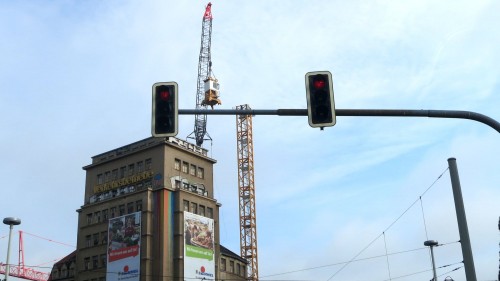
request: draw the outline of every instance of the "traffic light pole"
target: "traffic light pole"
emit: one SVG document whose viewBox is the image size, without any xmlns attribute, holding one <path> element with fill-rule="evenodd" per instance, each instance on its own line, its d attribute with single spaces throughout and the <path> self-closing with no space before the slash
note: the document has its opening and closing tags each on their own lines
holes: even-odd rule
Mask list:
<svg viewBox="0 0 500 281">
<path fill-rule="evenodd" d="M 494 119 L 485 115 L 479 113 L 468 111 L 444 110 L 425 110 L 389 109 L 335 109 L 336 116 L 375 117 L 419 117 L 442 118 L 467 119 L 477 121 L 487 125 L 494 129 L 500 133 L 500 123 Z M 290 116 L 308 116 L 307 109 L 286 109 L 264 110 L 248 109 L 250 110 L 223 109 L 215 110 L 193 109 L 179 109 L 177 114 L 184 115 L 202 114 L 211 115 L 267 115 Z"/>
</svg>

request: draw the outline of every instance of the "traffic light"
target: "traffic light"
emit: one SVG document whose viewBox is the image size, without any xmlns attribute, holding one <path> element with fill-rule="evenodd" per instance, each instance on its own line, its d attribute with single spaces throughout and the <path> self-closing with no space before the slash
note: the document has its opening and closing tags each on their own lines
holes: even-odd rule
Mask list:
<svg viewBox="0 0 500 281">
<path fill-rule="evenodd" d="M 308 119 L 310 127 L 326 127 L 335 125 L 336 121 L 333 90 L 332 75 L 329 71 L 318 71 L 314 72 L 310 72 L 306 73 L 305 78 L 306 91 L 307 101 Z"/>
<path fill-rule="evenodd" d="M 176 82 L 158 82 L 153 85 L 152 90 L 152 135 L 155 137 L 163 137 L 176 136 L 178 131 L 178 86 Z"/>
</svg>

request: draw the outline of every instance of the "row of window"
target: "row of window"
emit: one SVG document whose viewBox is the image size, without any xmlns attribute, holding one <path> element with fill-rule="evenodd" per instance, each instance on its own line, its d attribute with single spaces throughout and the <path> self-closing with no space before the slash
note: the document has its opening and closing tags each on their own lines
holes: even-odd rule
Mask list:
<svg viewBox="0 0 500 281">
<path fill-rule="evenodd" d="M 204 168 L 200 167 L 197 166 L 193 164 L 189 164 L 189 163 L 176 158 L 174 161 L 174 169 L 182 171 L 184 173 L 192 175 L 202 179 L 204 178 Z"/>
<path fill-rule="evenodd" d="M 62 265 L 63 266 L 59 269 L 55 268 L 54 267 L 51 273 L 52 280 L 56 280 L 60 278 L 62 278 L 73 277 L 75 274 L 75 262 L 71 262 L 69 269 L 66 264 Z"/>
<path fill-rule="evenodd" d="M 190 202 L 187 200 L 183 200 L 183 210 L 186 211 L 213 219 L 213 208 L 209 207 L 205 207 L 204 205 L 198 204 L 194 202 Z"/>
<path fill-rule="evenodd" d="M 135 212 L 142 211 L 142 200 L 139 200 L 135 202 L 130 202 L 126 204 L 122 204 L 117 207 L 113 207 L 99 211 L 87 214 L 87 223 L 88 225 L 96 223 L 107 222 L 109 218 L 113 218 L 118 216 L 122 216 L 126 214 L 130 214 Z"/>
<path fill-rule="evenodd" d="M 85 257 L 84 260 L 84 270 L 89 270 L 102 268 L 106 268 L 107 260 L 107 255 L 105 254 L 101 254 L 100 256 L 94 255 L 96 256 L 89 257 Z"/>
<path fill-rule="evenodd" d="M 148 157 L 148 159 L 120 167 L 119 169 L 115 169 L 111 171 L 107 171 L 104 173 L 97 175 L 97 184 L 102 184 L 107 182 L 125 178 L 126 176 L 130 176 L 136 173 L 140 173 L 151 170 L 152 163 L 152 159 Z"/>
<path fill-rule="evenodd" d="M 104 231 L 100 233 L 95 233 L 91 235 L 86 235 L 85 238 L 85 247 L 91 247 L 100 245 L 107 244 L 108 238 L 108 232 L 106 231 Z"/>
<path fill-rule="evenodd" d="M 226 260 L 225 258 L 221 258 L 221 262 L 220 269 L 222 271 L 227 271 L 227 272 L 235 274 L 239 276 L 243 276 L 244 277 L 246 272 L 245 265 L 238 263 L 237 262 L 235 267 L 235 262 L 232 260 L 229 261 L 229 267 L 227 268 L 226 264 Z"/>
</svg>

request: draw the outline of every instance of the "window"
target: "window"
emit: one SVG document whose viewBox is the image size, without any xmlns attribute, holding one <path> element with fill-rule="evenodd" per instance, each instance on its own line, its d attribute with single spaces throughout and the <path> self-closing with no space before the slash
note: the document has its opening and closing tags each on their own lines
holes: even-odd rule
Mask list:
<svg viewBox="0 0 500 281">
<path fill-rule="evenodd" d="M 153 159 L 149 158 L 145 160 L 145 169 L 146 171 L 151 170 L 152 166 L 151 168 L 152 164 L 152 160 Z"/>
<path fill-rule="evenodd" d="M 106 171 L 108 172 L 105 172 L 105 180 L 104 178 L 105 182 L 111 181 L 110 180 L 111 176 L 111 172 L 110 171 Z"/>
<path fill-rule="evenodd" d="M 134 212 L 134 204 L 135 203 L 131 202 L 127 204 L 127 213 L 130 214 Z"/>
<path fill-rule="evenodd" d="M 101 213 L 102 212 L 98 211 L 94 213 L 94 222 L 99 223 L 101 222 Z"/>
<path fill-rule="evenodd" d="M 108 239 L 108 235 L 107 231 L 103 231 L 102 233 L 101 231 L 101 244 L 107 244 Z"/>
<path fill-rule="evenodd" d="M 98 184 L 102 184 L 104 182 L 104 178 L 102 174 L 98 174 L 97 177 L 97 182 Z"/>
<path fill-rule="evenodd" d="M 142 200 L 138 200 L 137 202 L 136 200 L 136 211 L 142 211 Z"/>
<path fill-rule="evenodd" d="M 126 166 L 124 166 L 120 168 L 120 178 L 124 178 L 126 174 Z"/>
<path fill-rule="evenodd" d="M 246 276 L 246 272 L 245 265 L 241 265 L 241 274 L 240 275 L 244 277 Z"/>
<path fill-rule="evenodd" d="M 191 213 L 192 213 L 196 214 L 197 212 L 197 204 L 193 202 L 191 202 Z"/>
<path fill-rule="evenodd" d="M 133 175 L 134 173 L 134 164 L 130 164 L 128 167 L 128 175 Z"/>
<path fill-rule="evenodd" d="M 68 276 L 67 266 L 65 265 L 63 265 L 61 269 L 61 272 L 60 277 L 62 277 L 63 278 Z"/>
<path fill-rule="evenodd" d="M 107 258 L 106 254 L 102 254 L 101 256 L 100 254 L 101 267 L 106 267 L 107 259 Z"/>
<path fill-rule="evenodd" d="M 188 173 L 188 168 L 189 164 L 186 162 L 182 162 L 182 172 L 184 173 Z"/>
<path fill-rule="evenodd" d="M 179 159 L 175 159 L 174 162 L 174 169 L 176 170 L 180 170 L 181 161 Z"/>
<path fill-rule="evenodd" d="M 205 206 L 201 205 L 199 205 L 199 215 L 204 216 L 205 216 Z"/>
<path fill-rule="evenodd" d="M 98 268 L 98 256 L 93 256 L 92 259 L 92 268 L 94 269 Z"/>
<path fill-rule="evenodd" d="M 234 273 L 234 261 L 230 261 L 229 264 L 229 272 Z"/>
<path fill-rule="evenodd" d="M 236 268 L 236 275 L 240 275 L 240 265 L 241 264 L 237 263 Z"/>
<path fill-rule="evenodd" d="M 116 207 L 112 207 L 110 210 L 112 211 L 110 211 L 111 215 L 111 218 L 114 218 L 116 215 Z"/>
<path fill-rule="evenodd" d="M 54 268 L 51 274 L 52 274 L 52 279 L 57 279 L 58 277 L 58 272 L 56 268 Z"/>
<path fill-rule="evenodd" d="M 109 217 L 108 213 L 108 209 L 104 209 L 106 210 L 102 210 L 102 215 L 104 223 L 105 221 L 106 223 Z"/>
<path fill-rule="evenodd" d="M 93 245 L 95 246 L 99 244 L 99 233 L 95 233 L 94 235 L 93 233 Z"/>
<path fill-rule="evenodd" d="M 85 246 L 87 247 L 91 247 L 92 245 L 91 239 L 91 235 L 86 235 L 85 238 Z"/>
<path fill-rule="evenodd" d="M 87 214 L 87 223 L 88 225 L 92 224 L 92 219 L 93 217 L 92 212 L 91 214 Z"/>
<path fill-rule="evenodd" d="M 221 269 L 219 270 L 223 271 L 226 271 L 226 259 L 222 258 L 221 259 Z"/>
<path fill-rule="evenodd" d="M 189 170 L 190 175 L 191 175 L 195 176 L 196 174 L 196 166 L 192 164 L 190 166 L 190 172 Z"/>
<path fill-rule="evenodd" d="M 118 179 L 118 169 L 114 169 L 113 171 L 112 169 L 112 176 L 111 180 L 113 180 L 113 181 Z"/>
<path fill-rule="evenodd" d="M 212 218 L 213 218 L 213 208 L 207 207 L 207 217 Z"/>
<path fill-rule="evenodd" d="M 139 173 L 144 171 L 144 163 L 143 161 L 139 161 L 138 163 L 137 161 L 137 172 Z"/>
<path fill-rule="evenodd" d="M 183 200 L 183 207 L 184 211 L 189 211 L 189 201 L 185 200 Z"/>
<path fill-rule="evenodd" d="M 119 205 L 119 216 L 123 216 L 125 213 L 125 205 Z"/>
<path fill-rule="evenodd" d="M 64 264 L 61 269 L 61 277 L 67 277 L 67 272 L 68 274 L 67 268 L 66 264 L 65 266 Z"/>
<path fill-rule="evenodd" d="M 85 258 L 84 259 L 84 270 L 89 270 L 90 268 L 90 259 L 91 258 L 87 257 Z"/>
<path fill-rule="evenodd" d="M 204 176 L 204 169 L 200 167 L 198 167 L 197 172 L 197 176 L 198 178 L 202 178 L 203 180 Z"/>
<path fill-rule="evenodd" d="M 70 276 L 68 277 L 73 277 L 75 273 L 75 264 L 73 261 L 70 265 L 68 275 Z"/>
</svg>

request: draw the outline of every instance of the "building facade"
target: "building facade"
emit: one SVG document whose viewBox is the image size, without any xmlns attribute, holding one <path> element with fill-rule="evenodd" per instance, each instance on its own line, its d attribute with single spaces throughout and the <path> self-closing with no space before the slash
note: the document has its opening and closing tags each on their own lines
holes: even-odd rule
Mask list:
<svg viewBox="0 0 500 281">
<path fill-rule="evenodd" d="M 125 280 L 129 281 L 209 279 L 219 279 L 221 259 L 228 260 L 227 252 L 221 253 L 219 233 L 219 204 L 214 197 L 213 174 L 213 165 L 217 162 L 207 155 L 207 150 L 177 138 L 149 138 L 94 156 L 91 163 L 83 168 L 86 172 L 84 203 L 78 211 L 78 231 L 76 257 L 75 280 L 80 281 Z M 237 279 L 245 280 L 245 270 L 240 269 Z"/>
</svg>

